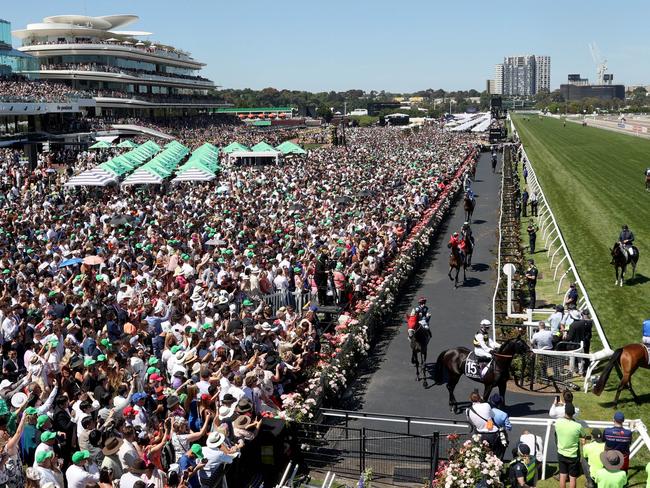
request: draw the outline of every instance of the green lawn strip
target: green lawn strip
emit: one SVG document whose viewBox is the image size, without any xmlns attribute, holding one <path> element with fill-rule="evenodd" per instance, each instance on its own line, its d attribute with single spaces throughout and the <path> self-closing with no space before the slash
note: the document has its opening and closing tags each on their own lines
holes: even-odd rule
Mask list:
<svg viewBox="0 0 650 488">
<path fill-rule="evenodd" d="M 641 340 L 641 322 L 650 315 L 650 257 L 646 243 L 650 240 L 650 222 L 648 210 L 650 194 L 644 190 L 643 172 L 650 162 L 650 141 L 601 129 L 570 124 L 564 127 L 560 121 L 549 118 L 540 119 L 532 117 L 526 120 L 515 114 L 514 120 L 525 148 L 555 215 L 571 254 L 610 343 L 613 348 Z M 616 239 L 622 223 L 627 223 L 634 232 L 642 254 L 636 274 L 641 278 L 621 288 L 614 286 L 614 272 L 610 262 L 609 249 Z M 576 393 L 575 403 L 582 409 L 581 418 L 609 420 L 614 412 L 612 408 L 617 376 L 613 373 L 607 388 L 600 398 L 590 393 Z M 622 393 L 619 407 L 628 418 L 641 418 L 646 422 L 650 421 L 650 395 L 645 394 L 650 377 L 647 371 L 641 370 L 634 375 L 634 382 L 645 401 L 641 406 L 636 406 L 627 390 Z M 632 486 L 642 486 L 646 478 L 644 468 L 650 457 L 645 449 L 633 461 L 633 467 L 642 470 L 638 473 L 632 472 Z"/>
<path fill-rule="evenodd" d="M 563 289 L 557 294 L 557 288 L 558 282 L 553 280 L 554 268 L 549 267 L 550 261 L 550 257 L 547 253 L 547 249 L 544 244 L 543 231 L 539 230 L 537 234 L 536 247 L 536 252 L 531 255 L 528 246 L 529 240 L 527 230 L 528 225 L 532 220 L 538 227 L 541 223 L 541 219 L 536 217 L 530 217 L 530 210 L 527 217 L 521 217 L 520 226 L 520 233 L 524 250 L 525 260 L 533 258 L 539 271 L 537 287 L 536 286 L 537 301 L 536 308 L 545 308 L 550 304 L 554 304 L 561 303 L 565 292 L 568 287 L 570 281 L 564 280 L 563 285 Z M 518 165 L 518 174 L 522 191 L 526 186 L 523 176 L 522 165 Z M 567 270 L 564 262 L 559 267 L 557 275 L 558 279 Z M 561 258 L 560 253 L 554 257 L 554 265 L 556 265 Z M 554 246 L 551 255 L 558 247 Z"/>
</svg>

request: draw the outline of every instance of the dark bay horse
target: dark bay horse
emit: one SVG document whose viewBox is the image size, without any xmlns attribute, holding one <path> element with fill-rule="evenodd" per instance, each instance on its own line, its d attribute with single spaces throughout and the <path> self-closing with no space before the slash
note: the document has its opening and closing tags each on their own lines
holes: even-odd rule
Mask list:
<svg viewBox="0 0 650 488">
<path fill-rule="evenodd" d="M 468 197 L 466 194 L 464 198 L 464 203 L 465 219 L 466 221 L 471 223 L 471 219 L 476 205 L 476 200 Z"/>
<path fill-rule="evenodd" d="M 458 287 L 458 282 L 459 274 L 461 267 L 463 270 L 463 283 L 466 279 L 467 260 L 463 258 L 457 246 L 453 246 L 448 243 L 448 247 L 451 248 L 451 253 L 449 257 L 449 266 L 450 266 L 448 274 L 450 280 L 454 281 L 456 287 Z M 456 269 L 455 278 L 452 278 L 452 269 Z"/>
<path fill-rule="evenodd" d="M 594 394 L 598 396 L 602 393 L 613 368 L 618 366 L 622 374 L 622 377 L 616 391 L 614 402 L 614 408 L 617 407 L 621 391 L 627 387 L 630 391 L 636 403 L 639 403 L 639 399 L 632 387 L 631 377 L 638 368 L 650 369 L 646 349 L 643 344 L 637 343 L 632 343 L 616 350 L 605 367 L 596 384 L 593 390 Z"/>
<path fill-rule="evenodd" d="M 431 338 L 431 331 L 418 323 L 417 328 L 412 331 L 409 331 L 409 340 L 412 352 L 411 363 L 415 365 L 416 371 L 416 378 L 418 382 L 420 379 L 420 366 L 421 364 L 422 374 L 424 381 L 424 387 L 428 386 L 427 382 L 426 365 L 428 344 Z"/>
<path fill-rule="evenodd" d="M 483 378 L 479 380 L 484 386 L 483 400 L 487 400 L 493 388 L 498 386 L 500 397 L 505 398 L 506 387 L 510 376 L 510 365 L 515 355 L 528 353 L 531 349 L 521 337 L 517 335 L 515 339 L 508 340 L 501 345 L 497 352 L 493 352 L 493 359 L 490 367 Z M 441 384 L 446 382 L 449 393 L 449 404 L 453 412 L 457 412 L 457 403 L 454 393 L 455 388 L 460 379 L 465 373 L 465 366 L 470 350 L 464 347 L 459 347 L 446 350 L 440 353 L 437 360 L 434 374 L 435 384 Z"/>
<path fill-rule="evenodd" d="M 618 285 L 623 286 L 624 276 L 628 265 L 632 265 L 632 278 L 634 278 L 636 268 L 639 258 L 639 252 L 636 247 L 632 246 L 633 251 L 633 255 L 631 256 L 622 249 L 622 243 L 616 242 L 611 250 L 612 259 L 611 263 L 615 268 L 616 277 L 615 286 Z M 619 269 L 620 271 L 620 279 L 619 276 Z"/>
</svg>

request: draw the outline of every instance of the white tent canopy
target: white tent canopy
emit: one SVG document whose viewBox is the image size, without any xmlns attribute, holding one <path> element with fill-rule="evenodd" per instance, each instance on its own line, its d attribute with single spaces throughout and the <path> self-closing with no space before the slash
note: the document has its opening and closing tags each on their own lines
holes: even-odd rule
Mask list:
<svg viewBox="0 0 650 488">
<path fill-rule="evenodd" d="M 140 169 L 135 172 L 128 177 L 122 184 L 124 186 L 128 185 L 147 184 L 162 184 L 164 178 L 153 173 L 145 169 Z"/>
<path fill-rule="evenodd" d="M 94 169 L 85 171 L 69 180 L 64 186 L 68 187 L 83 186 L 96 186 L 103 187 L 108 185 L 117 183 L 117 177 L 116 175 L 101 168 L 94 168 Z"/>
<path fill-rule="evenodd" d="M 210 181 L 217 177 L 216 175 L 202 170 L 197 168 L 193 168 L 185 171 L 178 176 L 172 180 L 172 183 L 187 181 Z"/>
</svg>

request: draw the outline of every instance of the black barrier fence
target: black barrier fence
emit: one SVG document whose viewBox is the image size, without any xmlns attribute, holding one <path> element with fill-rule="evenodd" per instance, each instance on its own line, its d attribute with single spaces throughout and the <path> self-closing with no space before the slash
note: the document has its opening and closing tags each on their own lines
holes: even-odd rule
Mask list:
<svg viewBox="0 0 650 488">
<path fill-rule="evenodd" d="M 311 469 L 326 470 L 332 471 L 341 475 L 355 478 L 368 471 L 372 472 L 373 479 L 384 481 L 414 483 L 422 483 L 432 479 L 437 465 L 439 435 L 435 433 L 431 435 L 419 435 L 393 432 L 363 427 L 357 428 L 320 424 L 299 423 L 294 426 L 296 439 L 300 447 L 300 462 Z"/>
</svg>

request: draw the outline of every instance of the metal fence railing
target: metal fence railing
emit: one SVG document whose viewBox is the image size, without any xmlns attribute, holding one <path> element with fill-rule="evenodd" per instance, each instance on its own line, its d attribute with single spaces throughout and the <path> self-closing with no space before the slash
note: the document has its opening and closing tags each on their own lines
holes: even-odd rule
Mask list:
<svg viewBox="0 0 650 488">
<path fill-rule="evenodd" d="M 437 464 L 438 442 L 438 435 L 417 435 L 363 427 L 357 428 L 347 426 L 307 423 L 299 423 L 294 426 L 296 440 L 300 448 L 300 454 L 294 462 L 305 465 L 311 469 L 326 470 L 343 475 L 358 476 L 365 472 L 371 472 L 374 479 L 392 482 L 423 483 L 432 479 Z"/>
</svg>

